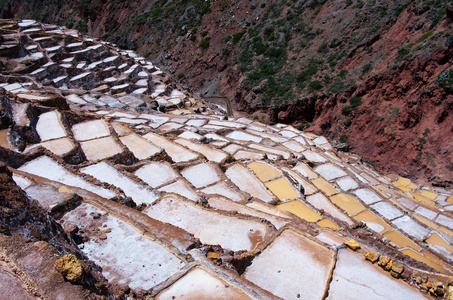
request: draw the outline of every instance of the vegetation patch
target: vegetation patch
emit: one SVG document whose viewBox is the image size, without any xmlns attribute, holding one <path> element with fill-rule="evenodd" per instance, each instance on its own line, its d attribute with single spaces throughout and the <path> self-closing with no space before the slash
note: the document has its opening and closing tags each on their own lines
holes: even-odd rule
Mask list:
<svg viewBox="0 0 453 300">
<path fill-rule="evenodd" d="M 342 108 L 342 114 L 344 115 L 348 115 L 351 111 L 360 106 L 363 104 L 363 99 L 362 101 L 361 97 L 356 96 L 350 98 L 349 101 L 350 104 Z"/>
</svg>

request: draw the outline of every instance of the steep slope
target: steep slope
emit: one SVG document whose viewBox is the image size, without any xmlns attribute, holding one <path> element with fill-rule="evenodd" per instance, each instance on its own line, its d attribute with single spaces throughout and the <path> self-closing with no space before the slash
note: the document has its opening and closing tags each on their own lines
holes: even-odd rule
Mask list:
<svg viewBox="0 0 453 300">
<path fill-rule="evenodd" d="M 269 125 L 244 117 L 227 117 L 225 112 L 186 91 L 150 62 L 136 53 L 84 35 L 75 30 L 25 19 L 2 19 L 0 23 L 0 99 L 0 286 L 4 299 L 209 299 L 213 297 L 228 299 L 360 299 L 364 296 L 387 299 L 450 299 L 453 295 L 453 192 L 448 189 L 417 184 L 401 176 L 376 172 L 358 156 L 335 150 L 325 137 L 302 131 L 286 124 Z M 361 99 L 355 98 L 350 105 L 360 104 Z"/>
<path fill-rule="evenodd" d="M 334 140 L 347 141 L 352 150 L 380 168 L 441 185 L 452 183 L 451 110 L 452 106 L 451 83 L 453 76 L 451 61 L 453 44 L 451 23 L 453 11 L 445 1 L 363 1 L 359 0 L 263 1 L 99 1 L 6 1 L 2 3 L 3 16 L 24 16 L 76 28 L 115 43 L 121 47 L 136 50 L 170 73 L 182 83 L 205 96 L 221 96 L 229 99 L 236 110 L 244 111 L 264 121 L 291 123 Z"/>
</svg>

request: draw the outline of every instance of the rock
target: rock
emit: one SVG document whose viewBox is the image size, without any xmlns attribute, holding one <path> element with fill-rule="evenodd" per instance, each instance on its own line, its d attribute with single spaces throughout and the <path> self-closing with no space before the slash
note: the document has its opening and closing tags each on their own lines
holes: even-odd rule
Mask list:
<svg viewBox="0 0 453 300">
<path fill-rule="evenodd" d="M 65 279 L 72 283 L 77 283 L 81 281 L 83 276 L 83 270 L 81 265 L 78 259 L 73 255 L 66 255 L 56 260 L 54 266 L 56 270 L 60 272 Z"/>
<path fill-rule="evenodd" d="M 105 232 L 101 232 L 99 235 L 99 239 L 102 240 L 106 240 L 107 238 L 107 236 Z"/>
<path fill-rule="evenodd" d="M 71 190 L 65 186 L 62 186 L 57 190 L 61 193 L 67 193 L 71 192 Z"/>
<path fill-rule="evenodd" d="M 208 252 L 207 257 L 208 259 L 215 260 L 220 260 L 220 255 L 218 253 L 214 252 Z"/>
<path fill-rule="evenodd" d="M 382 267 L 383 269 L 390 270 L 391 266 L 392 266 L 390 257 L 386 256 L 381 256 L 379 260 L 378 265 Z M 390 263 L 390 267 L 389 269 L 389 265 Z"/>
<path fill-rule="evenodd" d="M 448 286 L 447 290 L 447 294 L 445 298 L 445 300 L 453 300 L 453 286 Z"/>
<path fill-rule="evenodd" d="M 378 252 L 370 251 L 368 251 L 365 256 L 365 259 L 373 263 L 374 263 L 379 259 L 380 255 Z"/>
<path fill-rule="evenodd" d="M 351 249 L 355 251 L 356 250 L 360 249 L 361 248 L 360 244 L 359 244 L 353 239 L 351 240 L 350 240 L 344 243 L 347 246 Z"/>
<path fill-rule="evenodd" d="M 447 18 L 451 21 L 453 21 L 453 3 L 448 3 L 446 6 L 446 10 Z"/>
<path fill-rule="evenodd" d="M 71 224 L 69 225 L 64 227 L 64 231 L 69 235 L 71 236 L 77 233 L 79 229 L 76 225 Z"/>
<path fill-rule="evenodd" d="M 392 265 L 391 270 L 390 272 L 393 277 L 398 278 L 400 277 L 404 270 L 404 265 L 400 263 L 396 262 L 393 262 Z"/>
</svg>

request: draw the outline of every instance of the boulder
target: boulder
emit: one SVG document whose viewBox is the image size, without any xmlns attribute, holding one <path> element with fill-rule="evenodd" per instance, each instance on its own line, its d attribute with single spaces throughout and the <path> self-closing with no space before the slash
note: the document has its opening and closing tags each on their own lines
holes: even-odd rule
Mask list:
<svg viewBox="0 0 453 300">
<path fill-rule="evenodd" d="M 82 266 L 78 259 L 77 259 L 75 255 L 66 255 L 56 260 L 54 266 L 57 271 L 60 272 L 65 279 L 66 280 L 72 283 L 77 283 L 81 281 L 83 277 L 83 271 Z"/>
</svg>

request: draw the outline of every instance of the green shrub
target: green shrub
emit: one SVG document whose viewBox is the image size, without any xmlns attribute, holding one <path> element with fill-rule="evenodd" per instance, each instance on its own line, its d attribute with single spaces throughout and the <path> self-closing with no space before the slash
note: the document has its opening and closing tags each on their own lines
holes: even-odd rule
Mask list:
<svg viewBox="0 0 453 300">
<path fill-rule="evenodd" d="M 339 142 L 342 143 L 346 143 L 348 139 L 347 135 L 341 135 L 339 139 Z"/>
<path fill-rule="evenodd" d="M 445 72 L 444 72 L 435 79 L 434 82 L 440 86 L 445 87 L 452 87 L 453 85 L 453 70 L 449 70 Z"/>
<path fill-rule="evenodd" d="M 323 42 L 319 47 L 317 50 L 318 53 L 327 53 L 328 51 L 328 47 L 327 42 Z"/>
<path fill-rule="evenodd" d="M 209 48 L 210 42 L 211 37 L 207 37 L 205 38 L 199 43 L 199 47 L 204 50 L 208 48 Z"/>
<path fill-rule="evenodd" d="M 239 32 L 235 34 L 233 34 L 233 43 L 236 44 L 239 42 L 246 32 L 247 31 L 242 31 L 240 32 Z"/>
<path fill-rule="evenodd" d="M 368 63 L 364 65 L 362 69 L 362 74 L 365 74 L 369 72 L 372 68 L 372 67 L 371 63 Z"/>
<path fill-rule="evenodd" d="M 298 74 L 296 79 L 299 84 L 303 84 L 304 82 L 309 80 L 312 76 L 318 72 L 318 65 L 320 62 L 321 61 L 314 60 L 310 60 L 309 62 L 299 74 Z"/>
<path fill-rule="evenodd" d="M 356 97 L 351 97 L 349 100 L 350 105 L 344 106 L 342 109 L 342 113 L 343 115 L 347 115 L 353 110 L 359 106 L 360 106 L 364 103 L 363 102 L 361 98 L 362 97 L 354 96 Z"/>
<path fill-rule="evenodd" d="M 417 42 L 422 42 L 426 40 L 428 38 L 433 35 L 433 31 L 429 31 L 427 32 L 420 37 Z"/>
<path fill-rule="evenodd" d="M 351 97 L 349 100 L 350 103 L 353 108 L 355 108 L 362 105 L 363 103 L 362 99 L 360 98 L 362 97 L 354 96 L 356 97 Z"/>
<path fill-rule="evenodd" d="M 343 115 L 347 115 L 353 110 L 352 106 L 348 105 L 346 107 L 345 105 L 342 109 L 342 113 Z"/>
<path fill-rule="evenodd" d="M 339 76 L 344 79 L 348 73 L 348 71 L 343 69 L 343 71 L 342 69 L 339 73 Z"/>
<path fill-rule="evenodd" d="M 266 27 L 264 30 L 263 35 L 265 39 L 270 41 L 275 39 L 274 32 L 274 31 L 273 27 Z"/>
<path fill-rule="evenodd" d="M 307 88 L 309 93 L 311 93 L 317 90 L 319 90 L 323 88 L 323 84 L 320 81 L 316 80 L 315 81 L 311 81 L 308 86 L 308 88 Z"/>
<path fill-rule="evenodd" d="M 330 85 L 329 90 L 330 92 L 335 93 L 339 93 L 344 91 L 346 86 L 345 85 L 343 81 L 339 80 L 337 80 Z"/>
<path fill-rule="evenodd" d="M 203 31 L 201 34 L 202 37 L 206 37 L 209 32 L 207 31 Z"/>
</svg>

